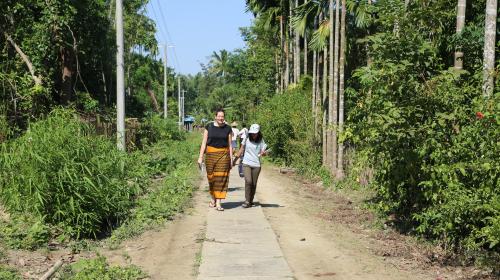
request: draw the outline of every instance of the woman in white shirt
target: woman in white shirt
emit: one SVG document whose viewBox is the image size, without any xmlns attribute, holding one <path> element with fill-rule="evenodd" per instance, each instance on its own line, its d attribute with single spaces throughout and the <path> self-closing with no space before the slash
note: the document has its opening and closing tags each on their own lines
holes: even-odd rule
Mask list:
<svg viewBox="0 0 500 280">
<path fill-rule="evenodd" d="M 243 165 L 243 171 L 245 179 L 245 198 L 246 200 L 242 207 L 247 208 L 253 206 L 253 202 L 255 195 L 258 177 L 261 170 L 261 157 L 267 154 L 266 150 L 267 146 L 263 139 L 262 134 L 260 131 L 260 126 L 257 124 L 252 124 L 248 132 L 248 137 L 243 141 L 236 157 L 240 157 L 243 152 L 245 156 L 242 161 Z"/>
</svg>

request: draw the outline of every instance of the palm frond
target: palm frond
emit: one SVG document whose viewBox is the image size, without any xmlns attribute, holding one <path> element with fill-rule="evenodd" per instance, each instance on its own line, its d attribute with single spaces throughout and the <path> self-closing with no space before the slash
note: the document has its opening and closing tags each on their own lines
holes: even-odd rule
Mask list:
<svg viewBox="0 0 500 280">
<path fill-rule="evenodd" d="M 314 31 L 311 39 L 309 43 L 310 48 L 317 51 L 323 50 L 327 45 L 330 33 L 330 27 L 329 20 L 327 19 L 322 21 L 319 25 L 318 29 Z"/>
<path fill-rule="evenodd" d="M 355 17 L 355 23 L 358 28 L 365 28 L 371 25 L 371 21 L 372 21 L 371 15 L 373 7 L 374 4 L 369 5 L 367 0 L 350 0 L 348 1 L 347 2 L 347 8 L 349 12 L 354 13 Z"/>
</svg>

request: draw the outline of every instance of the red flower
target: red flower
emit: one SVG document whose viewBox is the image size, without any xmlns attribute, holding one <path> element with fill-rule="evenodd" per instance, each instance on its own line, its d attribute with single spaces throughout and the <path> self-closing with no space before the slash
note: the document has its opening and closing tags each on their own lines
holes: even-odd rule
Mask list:
<svg viewBox="0 0 500 280">
<path fill-rule="evenodd" d="M 484 114 L 481 112 L 476 112 L 476 117 L 479 119 L 483 119 L 484 118 Z"/>
</svg>

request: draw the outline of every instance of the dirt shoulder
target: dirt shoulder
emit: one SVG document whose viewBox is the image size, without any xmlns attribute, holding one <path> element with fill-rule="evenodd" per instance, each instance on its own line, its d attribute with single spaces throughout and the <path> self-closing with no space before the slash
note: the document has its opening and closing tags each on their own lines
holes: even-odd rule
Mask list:
<svg viewBox="0 0 500 280">
<path fill-rule="evenodd" d="M 271 225 L 277 236 L 285 256 L 297 279 L 469 279 L 492 279 L 481 271 L 468 267 L 446 266 L 437 261 L 441 255 L 438 248 L 423 244 L 410 237 L 402 235 L 388 228 L 378 229 L 373 226 L 376 217 L 363 207 L 363 202 L 367 195 L 359 192 L 337 192 L 324 189 L 321 185 L 304 181 L 297 176 L 280 174 L 276 167 L 266 166 L 261 173 L 257 193 L 258 198 Z"/>
</svg>

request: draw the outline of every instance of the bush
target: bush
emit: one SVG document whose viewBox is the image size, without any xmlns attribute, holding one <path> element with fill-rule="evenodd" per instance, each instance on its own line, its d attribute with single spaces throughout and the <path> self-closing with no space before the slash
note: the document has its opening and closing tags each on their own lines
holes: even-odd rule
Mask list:
<svg viewBox="0 0 500 280">
<path fill-rule="evenodd" d="M 182 210 L 194 189 L 192 180 L 199 175 L 194 164 L 199 146 L 199 138 L 196 136 L 190 138 L 185 141 L 161 141 L 155 145 L 146 149 L 150 159 L 146 165 L 151 169 L 151 173 L 158 174 L 167 174 L 167 176 L 163 181 L 153 185 L 145 194 L 139 197 L 134 208 L 120 227 L 113 231 L 110 241 L 110 247 L 113 248 L 120 244 L 121 240 L 140 234 L 145 230 L 162 224 L 176 213 Z"/>
<path fill-rule="evenodd" d="M 376 169 L 374 186 L 378 194 L 378 208 L 387 213 L 395 213 L 399 220 L 402 230 L 415 232 L 442 241 L 450 247 L 467 251 L 486 250 L 499 253 L 500 247 L 498 235 L 500 210 L 500 191 L 499 184 L 500 164 L 498 160 L 500 132 L 498 112 L 499 96 L 497 92 L 490 100 L 481 94 L 481 77 L 467 74 L 461 76 L 454 71 L 444 71 L 425 81 L 419 80 L 413 64 L 396 65 L 388 61 L 382 61 L 368 69 L 358 70 L 357 75 L 366 90 L 371 89 L 370 95 L 361 94 L 357 106 L 350 114 L 354 129 L 352 140 L 368 152 Z"/>
<path fill-rule="evenodd" d="M 316 142 L 314 138 L 314 128 L 313 117 L 311 113 L 310 86 L 310 78 L 306 77 L 302 81 L 298 86 L 288 91 L 281 95 L 276 95 L 267 102 L 258 108 L 256 122 L 261 125 L 264 138 L 269 147 L 272 151 L 270 154 L 271 158 L 283 162 L 288 165 L 298 168 L 301 172 L 306 173 L 317 172 L 321 165 L 321 148 Z"/>
<path fill-rule="evenodd" d="M 0 279 L 17 280 L 21 280 L 22 278 L 15 270 L 0 264 Z"/>
<path fill-rule="evenodd" d="M 157 142 L 161 140 L 183 140 L 186 138 L 186 134 L 184 130 L 180 130 L 176 121 L 172 119 L 164 119 L 163 117 L 156 114 L 153 114 L 143 119 L 138 135 L 141 142 L 139 145 L 143 147 Z"/>
<path fill-rule="evenodd" d="M 0 236 L 3 242 L 11 248 L 32 250 L 37 248 L 44 244 L 50 239 L 51 232 L 50 228 L 44 223 L 43 219 L 29 215 L 18 215 L 13 217 L 8 221 L 0 220 Z"/>
<path fill-rule="evenodd" d="M 137 185 L 126 180 L 128 169 L 133 169 L 134 162 L 130 162 L 126 154 L 118 151 L 112 141 L 100 136 L 96 136 L 88 126 L 79 121 L 72 111 L 55 110 L 44 120 L 31 124 L 29 129 L 23 136 L 2 145 L 2 156 L 0 160 L 0 201 L 12 212 L 34 213 L 50 224 L 61 226 L 67 234 L 74 236 L 94 236 L 102 230 L 104 225 L 124 217 L 132 203 L 132 199 L 139 191 Z"/>
<path fill-rule="evenodd" d="M 147 274 L 142 271 L 139 267 L 132 265 L 124 267 L 116 266 L 110 266 L 106 261 L 105 257 L 99 255 L 97 258 L 88 260 L 82 260 L 77 262 L 66 268 L 58 275 L 58 279 L 77 280 L 92 280 L 96 279 L 109 280 L 130 280 L 143 279 L 147 278 Z"/>
</svg>

